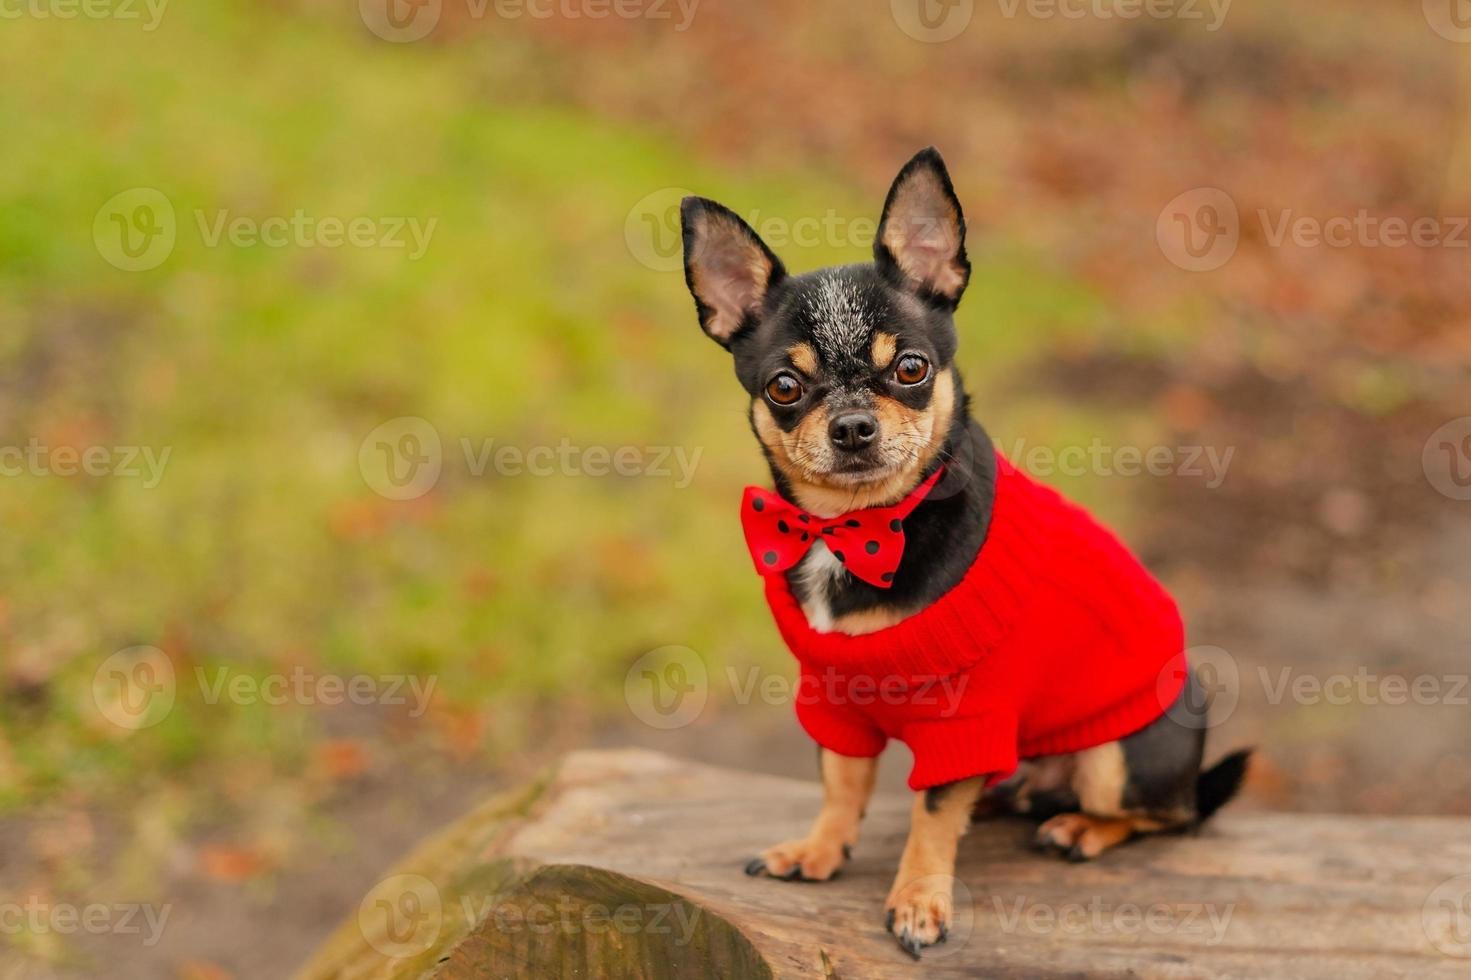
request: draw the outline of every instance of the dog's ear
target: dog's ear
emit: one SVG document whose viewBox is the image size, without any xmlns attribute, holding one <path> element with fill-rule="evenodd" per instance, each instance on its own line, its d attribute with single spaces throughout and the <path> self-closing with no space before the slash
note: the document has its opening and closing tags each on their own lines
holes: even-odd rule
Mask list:
<svg viewBox="0 0 1471 980">
<path fill-rule="evenodd" d="M 751 326 L 767 295 L 787 275 L 782 264 L 747 223 L 732 211 L 713 201 L 697 197 L 687 197 L 682 201 L 681 210 L 686 281 L 695 301 L 701 325 L 707 334 L 727 348 L 735 336 Z"/>
<path fill-rule="evenodd" d="M 965 249 L 965 219 L 940 153 L 931 147 L 921 151 L 902 168 L 889 191 L 874 246 L 875 261 L 884 274 L 940 307 L 955 308 L 969 281 L 970 266 Z"/>
</svg>

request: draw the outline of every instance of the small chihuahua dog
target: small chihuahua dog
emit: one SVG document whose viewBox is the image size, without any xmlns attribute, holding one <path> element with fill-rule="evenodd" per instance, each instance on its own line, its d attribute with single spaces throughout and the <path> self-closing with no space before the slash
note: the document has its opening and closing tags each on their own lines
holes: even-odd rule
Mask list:
<svg viewBox="0 0 1471 980">
<path fill-rule="evenodd" d="M 1136 835 L 1192 828 L 1229 800 L 1241 785 L 1249 752 L 1239 751 L 1202 773 L 1206 723 L 1203 691 L 1183 658 L 1183 633 L 1173 602 L 1121 544 L 1080 510 L 1011 467 L 973 418 L 956 364 L 957 332 L 953 316 L 969 281 L 963 212 L 940 154 L 931 148 L 918 153 L 898 174 L 885 202 L 871 262 L 792 276 L 744 220 L 714 201 L 691 197 L 681 205 L 686 277 L 703 331 L 729 351 L 777 492 L 748 490 L 742 515 L 752 553 L 782 634 L 801 662 L 803 689 L 836 677 L 849 687 L 798 703 L 799 720 L 819 744 L 824 803 L 807 836 L 768 848 L 745 870 L 783 880 L 824 881 L 834 876 L 851 853 L 875 780 L 877 756 L 889 737 L 905 741 L 916 755 L 911 832 L 885 905 L 888 929 L 911 956 L 947 937 L 957 842 L 978 812 L 1010 811 L 1040 818 L 1037 846 L 1085 861 Z M 938 710 L 919 708 L 922 675 L 967 689 Z M 858 698 L 859 679 L 888 697 Z"/>
</svg>

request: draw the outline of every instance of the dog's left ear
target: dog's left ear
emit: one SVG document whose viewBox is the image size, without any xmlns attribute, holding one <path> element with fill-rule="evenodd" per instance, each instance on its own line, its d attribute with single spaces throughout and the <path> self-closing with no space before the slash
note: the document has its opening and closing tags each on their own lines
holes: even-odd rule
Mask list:
<svg viewBox="0 0 1471 980">
<path fill-rule="evenodd" d="M 942 157 L 932 146 L 920 152 L 903 167 L 889 191 L 874 246 L 875 261 L 885 275 L 937 305 L 951 310 L 957 305 L 969 281 L 970 267 L 964 244 L 966 229 L 964 217 Z"/>
</svg>

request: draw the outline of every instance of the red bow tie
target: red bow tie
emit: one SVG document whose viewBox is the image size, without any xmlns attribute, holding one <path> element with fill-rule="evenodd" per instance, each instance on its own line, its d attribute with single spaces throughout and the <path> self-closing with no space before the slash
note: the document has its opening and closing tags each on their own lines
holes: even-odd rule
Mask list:
<svg viewBox="0 0 1471 980">
<path fill-rule="evenodd" d="M 745 489 L 741 515 L 746 540 L 757 570 L 764 575 L 784 572 L 797 564 L 817 540 L 822 540 L 844 568 L 860 579 L 879 588 L 889 588 L 902 558 L 904 547 L 903 519 L 925 498 L 944 472 L 942 467 L 896 505 L 855 510 L 831 519 L 819 518 L 804 511 L 773 492 L 752 486 Z"/>
</svg>

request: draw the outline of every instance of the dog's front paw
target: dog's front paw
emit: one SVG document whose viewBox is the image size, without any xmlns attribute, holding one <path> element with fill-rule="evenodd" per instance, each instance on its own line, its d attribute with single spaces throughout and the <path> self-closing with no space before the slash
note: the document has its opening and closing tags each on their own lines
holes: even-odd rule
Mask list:
<svg viewBox="0 0 1471 980">
<path fill-rule="evenodd" d="M 942 943 L 946 940 L 953 912 L 953 880 L 949 875 L 931 874 L 908 881 L 896 881 L 886 902 L 886 927 L 895 937 L 900 947 L 911 956 L 919 960 L 922 948 Z"/>
<path fill-rule="evenodd" d="M 851 852 L 847 844 L 835 838 L 810 837 L 780 844 L 768 849 L 747 864 L 746 873 L 752 875 L 766 874 L 782 880 L 819 882 L 828 880 L 835 876 Z"/>
</svg>

